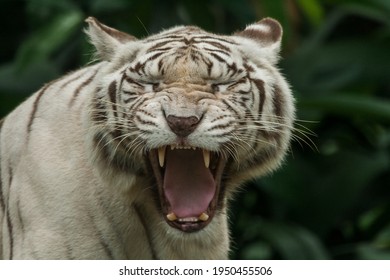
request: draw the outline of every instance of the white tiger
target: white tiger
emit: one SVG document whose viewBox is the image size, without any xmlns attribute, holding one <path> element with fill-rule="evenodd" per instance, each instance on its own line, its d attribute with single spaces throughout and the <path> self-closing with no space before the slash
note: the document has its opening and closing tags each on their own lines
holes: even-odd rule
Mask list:
<svg viewBox="0 0 390 280">
<path fill-rule="evenodd" d="M 1 122 L 0 249 L 0 258 L 7 259 L 227 259 L 229 251 L 229 238 L 227 216 L 227 206 L 234 192 L 244 181 L 268 173 L 280 165 L 288 149 L 294 120 L 294 101 L 287 83 L 276 67 L 283 29 L 277 21 L 266 18 L 231 36 L 215 35 L 193 26 L 175 27 L 141 40 L 104 25 L 91 17 L 86 20 L 89 25 L 87 32 L 102 62 L 76 71 L 47 84 L 13 111 Z"/>
</svg>

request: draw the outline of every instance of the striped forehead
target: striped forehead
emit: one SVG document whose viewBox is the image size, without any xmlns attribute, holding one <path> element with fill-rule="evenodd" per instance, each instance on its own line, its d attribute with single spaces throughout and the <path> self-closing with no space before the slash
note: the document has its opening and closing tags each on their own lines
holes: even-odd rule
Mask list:
<svg viewBox="0 0 390 280">
<path fill-rule="evenodd" d="M 225 52 L 229 52 L 234 45 L 238 45 L 232 40 L 229 40 L 227 36 L 220 36 L 213 34 L 207 32 L 199 28 L 191 26 L 186 27 L 177 27 L 153 36 L 146 40 L 148 47 L 146 53 L 153 52 L 161 50 L 167 50 L 171 49 L 175 50 L 194 49 L 202 49 Z"/>
<path fill-rule="evenodd" d="M 198 27 L 179 27 L 169 30 L 148 38 L 144 41 L 142 54 L 139 58 L 139 62 L 150 66 L 145 68 L 153 71 L 151 72 L 159 72 L 160 75 L 170 75 L 170 76 L 183 74 L 187 75 L 213 78 L 213 76 L 221 76 L 221 72 L 227 72 L 226 65 L 232 65 L 237 68 L 235 64 L 237 63 L 237 52 L 236 47 L 238 44 L 227 36 L 220 36 L 208 33 Z"/>
</svg>

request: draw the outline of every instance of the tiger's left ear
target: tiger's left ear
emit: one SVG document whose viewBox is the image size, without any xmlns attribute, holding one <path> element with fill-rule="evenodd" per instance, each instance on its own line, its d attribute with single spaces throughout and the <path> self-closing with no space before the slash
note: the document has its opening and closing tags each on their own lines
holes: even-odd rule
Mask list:
<svg viewBox="0 0 390 280">
<path fill-rule="evenodd" d="M 276 56 L 277 56 L 280 50 L 281 42 L 283 31 L 282 27 L 278 21 L 274 19 L 270 18 L 264 18 L 258 22 L 250 25 L 246 27 L 246 29 L 234 35 L 239 36 L 254 40 L 257 43 L 262 47 L 267 48 Z"/>
<path fill-rule="evenodd" d="M 95 47 L 99 58 L 106 61 L 110 61 L 113 57 L 120 46 L 128 42 L 137 40 L 136 37 L 107 26 L 99 22 L 96 18 L 92 17 L 88 17 L 85 21 L 90 25 L 85 31 L 89 37 L 92 43 Z"/>
</svg>

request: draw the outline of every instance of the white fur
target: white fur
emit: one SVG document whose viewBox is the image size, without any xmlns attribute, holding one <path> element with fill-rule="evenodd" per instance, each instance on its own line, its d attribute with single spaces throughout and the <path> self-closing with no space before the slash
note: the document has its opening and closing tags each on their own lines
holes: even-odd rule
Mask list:
<svg viewBox="0 0 390 280">
<path fill-rule="evenodd" d="M 274 65 L 277 59 L 279 42 L 267 47 L 261 47 L 253 40 L 237 36 L 212 35 L 201 30 L 196 32 L 230 40 L 238 45 L 232 49 L 232 56 L 223 58 L 230 64 L 234 62 L 242 66 L 244 62 L 243 54 L 257 70 L 252 75 L 260 76 L 265 80 L 264 127 L 271 131 L 274 123 L 280 121 L 273 117 L 272 85 L 277 83 L 283 94 L 283 109 L 285 125 L 280 145 L 272 140 L 253 151 L 244 146 L 237 147 L 237 161 L 233 165 L 234 176 L 227 182 L 227 195 L 212 221 L 206 228 L 194 233 L 185 233 L 168 226 L 152 199 L 154 194 L 147 178 L 113 169 L 93 146 L 94 136 L 101 127 L 92 122 L 92 104 L 96 98 L 108 98 L 105 90 L 112 81 L 119 81 L 121 71 L 125 71 L 137 51 L 138 59 L 147 61 L 148 56 L 142 52 L 152 45 L 149 40 L 136 41 L 132 36 L 116 38 L 102 30 L 94 19 L 89 19 L 90 27 L 88 33 L 97 50 L 99 56 L 104 62 L 78 70 L 48 85 L 43 93 L 38 91 L 6 117 L 0 135 L 1 183 L 4 209 L 0 208 L 0 258 L 27 259 L 151 259 L 227 259 L 229 251 L 229 236 L 226 211 L 228 200 L 236 187 L 246 180 L 270 172 L 280 165 L 288 147 L 294 113 L 293 101 L 289 87 Z M 218 117 L 226 113 L 219 100 L 225 98 L 222 92 L 212 98 L 206 87 L 198 85 L 207 71 L 207 67 L 179 63 L 167 69 L 165 78 L 169 87 L 164 88 L 174 93 L 169 101 L 164 94 L 144 93 L 150 99 L 141 107 L 151 115 L 145 116 L 158 126 L 144 142 L 146 147 L 150 149 L 171 143 L 175 137 L 164 120 L 162 111 L 186 116 L 196 114 L 200 109 L 205 111 L 203 122 L 188 138 L 191 145 L 216 151 L 229 137 L 215 139 L 209 130 Z M 273 149 L 272 145 L 278 149 L 264 167 L 241 164 L 255 153 L 267 153 Z M 158 40 L 170 33 L 180 32 L 186 27 L 176 27 L 150 38 Z M 220 78 L 224 65 L 213 68 L 210 75 L 214 79 Z M 157 66 L 150 61 L 147 70 L 153 76 L 158 74 Z M 259 107 L 259 97 L 255 94 L 250 106 Z M 220 121 L 221 126 L 235 119 L 232 115 Z M 247 28 L 260 28 L 263 32 L 271 29 L 260 25 Z M 171 65 L 173 60 L 168 56 L 165 61 L 166 65 Z M 202 94 L 206 97 L 197 103 L 193 102 Z M 140 154 L 134 153 L 134 161 L 138 160 Z M 107 117 L 113 119 L 113 113 L 108 111 Z M 255 132 L 247 136 L 254 141 Z M 97 91 L 98 86 L 104 90 Z M 116 30 L 110 29 L 115 35 Z"/>
</svg>

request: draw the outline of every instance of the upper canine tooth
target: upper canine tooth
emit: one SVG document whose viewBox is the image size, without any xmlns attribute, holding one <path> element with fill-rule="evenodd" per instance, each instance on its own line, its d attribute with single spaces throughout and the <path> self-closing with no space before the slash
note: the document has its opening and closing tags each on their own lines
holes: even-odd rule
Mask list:
<svg viewBox="0 0 390 280">
<path fill-rule="evenodd" d="M 203 151 L 202 149 L 204 162 L 206 168 L 209 168 L 210 162 L 210 151 L 206 150 L 203 149 Z"/>
<path fill-rule="evenodd" d="M 209 215 L 207 215 L 207 214 L 203 212 L 198 218 L 199 220 L 203 221 L 207 221 L 209 219 Z"/>
<path fill-rule="evenodd" d="M 178 219 L 176 215 L 172 212 L 168 214 L 166 215 L 168 216 L 166 216 L 169 221 L 174 221 Z"/>
<path fill-rule="evenodd" d="M 159 163 L 160 167 L 164 167 L 165 160 L 166 146 L 165 146 L 158 148 L 158 155 Z"/>
</svg>

